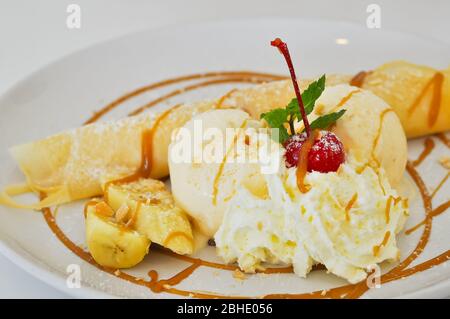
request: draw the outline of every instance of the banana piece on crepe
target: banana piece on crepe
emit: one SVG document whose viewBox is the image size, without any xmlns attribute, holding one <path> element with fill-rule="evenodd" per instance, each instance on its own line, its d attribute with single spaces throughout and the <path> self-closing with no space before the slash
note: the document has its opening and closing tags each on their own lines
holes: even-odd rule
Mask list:
<svg viewBox="0 0 450 319">
<path fill-rule="evenodd" d="M 193 235 L 190 223 L 185 212 L 175 205 L 172 195 L 166 188 L 165 184 L 158 180 L 142 178 L 136 181 L 124 184 L 108 183 L 104 184 L 105 194 L 105 200 L 110 206 L 130 228 L 134 229 L 139 233 L 143 235 L 151 241 L 169 249 L 176 253 L 181 255 L 192 254 L 194 247 Z"/>
<path fill-rule="evenodd" d="M 140 178 L 142 179 L 124 184 L 105 183 L 105 200 L 90 200 L 85 207 L 85 213 L 86 241 L 90 252 L 95 261 L 102 266 L 113 268 L 130 268 L 141 262 L 147 253 L 152 242 L 159 244 L 179 254 L 191 254 L 193 250 L 193 236 L 190 224 L 186 214 L 174 204 L 172 196 L 162 181 Z"/>
<path fill-rule="evenodd" d="M 111 268 L 130 268 L 140 263 L 148 252 L 150 244 L 150 240 L 136 231 L 125 226 L 118 221 L 113 210 L 103 201 L 92 201 L 87 204 L 85 211 L 86 222 L 86 241 L 90 252 L 95 261 L 100 265 Z"/>
</svg>

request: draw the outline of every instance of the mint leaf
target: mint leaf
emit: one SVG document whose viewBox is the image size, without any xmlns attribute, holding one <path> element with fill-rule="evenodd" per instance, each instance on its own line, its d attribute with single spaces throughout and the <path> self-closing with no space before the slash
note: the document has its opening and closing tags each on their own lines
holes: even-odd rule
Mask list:
<svg viewBox="0 0 450 319">
<path fill-rule="evenodd" d="M 313 111 L 315 104 L 316 100 L 320 97 L 325 88 L 326 76 L 322 75 L 318 80 L 311 83 L 305 91 L 301 94 L 303 103 L 304 103 L 305 111 L 306 115 L 308 115 Z M 286 108 L 293 118 L 295 118 L 300 121 L 302 120 L 300 109 L 297 98 L 293 98 L 286 107 Z"/>
<path fill-rule="evenodd" d="M 300 120 L 302 119 L 301 115 L 297 98 L 293 98 L 286 107 L 288 114 L 290 114 L 293 119 L 297 118 L 296 119 Z"/>
<path fill-rule="evenodd" d="M 284 125 L 288 120 L 288 111 L 285 109 L 278 108 L 266 113 L 262 113 L 260 117 L 260 118 L 265 120 L 271 128 L 278 129 L 278 138 L 275 140 L 282 144 L 289 136 L 289 135 L 285 126 Z M 274 137 L 274 135 L 271 136 Z"/>
<path fill-rule="evenodd" d="M 346 111 L 347 110 L 343 109 L 342 110 L 328 114 L 322 116 L 313 121 L 310 125 L 311 129 L 325 129 L 335 122 L 341 117 L 343 116 Z"/>
<path fill-rule="evenodd" d="M 286 109 L 283 109 L 280 108 L 272 110 L 270 112 L 264 113 L 261 114 L 260 118 L 265 120 L 269 125 L 269 126 L 273 128 L 277 128 L 281 126 L 287 121 L 288 113 Z"/>
<path fill-rule="evenodd" d="M 325 88 L 326 77 L 324 73 L 318 80 L 311 83 L 305 91 L 301 94 L 306 114 L 310 114 L 313 110 L 315 105 L 316 100 L 320 97 Z"/>
<path fill-rule="evenodd" d="M 281 143 L 290 137 L 286 127 L 289 126 L 291 131 L 293 131 L 295 120 L 302 121 L 302 118 L 297 98 L 293 98 L 285 108 L 280 108 L 272 110 L 269 112 L 261 114 L 260 118 L 265 120 L 271 128 L 278 129 L 278 139 L 275 134 L 271 134 L 273 139 Z M 322 75 L 318 80 L 311 83 L 305 91 L 301 94 L 305 109 L 306 115 L 308 115 L 313 111 L 316 101 L 325 89 L 326 76 Z M 335 113 L 323 116 L 319 118 L 311 124 L 311 128 L 325 128 L 330 125 L 343 115 L 343 113 L 336 116 Z M 312 126 L 315 122 L 317 127 Z"/>
</svg>

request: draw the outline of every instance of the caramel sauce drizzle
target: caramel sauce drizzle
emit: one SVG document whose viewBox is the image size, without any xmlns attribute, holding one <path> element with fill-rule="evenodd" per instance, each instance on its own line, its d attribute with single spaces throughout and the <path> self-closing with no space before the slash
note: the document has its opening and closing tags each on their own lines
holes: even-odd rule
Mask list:
<svg viewBox="0 0 450 319">
<path fill-rule="evenodd" d="M 332 112 L 334 112 L 339 109 L 347 103 L 353 96 L 353 95 L 361 92 L 361 90 L 353 90 L 343 98 L 340 101 L 333 110 Z"/>
<path fill-rule="evenodd" d="M 385 234 L 383 239 L 381 243 L 380 244 L 373 247 L 373 255 L 377 257 L 381 249 L 382 248 L 386 245 L 389 239 L 391 234 L 390 231 L 387 231 Z"/>
<path fill-rule="evenodd" d="M 418 265 L 404 270 L 399 274 L 395 274 L 395 273 L 388 277 L 385 281 L 386 282 L 402 279 L 412 275 L 418 272 L 420 272 L 431 268 L 437 265 L 447 261 L 450 260 L 450 250 L 447 250 L 447 251 L 436 257 L 426 261 Z"/>
<path fill-rule="evenodd" d="M 96 213 L 101 216 L 106 218 L 114 216 L 114 211 L 104 202 L 99 202 L 99 203 L 95 205 Z"/>
<path fill-rule="evenodd" d="M 400 196 L 396 198 L 394 196 L 393 198 L 394 202 L 394 206 L 395 206 L 400 202 L 403 200 L 406 201 L 407 204 L 407 199 L 402 199 L 402 197 Z"/>
<path fill-rule="evenodd" d="M 366 78 L 372 71 L 362 71 L 358 73 L 350 80 L 349 84 L 352 86 L 359 87 L 361 88 L 363 85 Z"/>
<path fill-rule="evenodd" d="M 341 109 L 353 96 L 354 95 L 361 92 L 361 90 L 357 89 L 359 90 L 354 90 L 349 92 L 347 95 L 342 98 L 336 106 L 334 106 L 330 112 L 335 112 Z M 317 114 L 321 114 L 323 113 L 321 108 L 321 105 L 317 105 L 315 109 L 321 110 L 320 111 L 316 111 Z"/>
<path fill-rule="evenodd" d="M 217 269 L 223 270 L 234 271 L 239 269 L 238 265 L 232 264 L 225 264 L 213 262 L 208 261 L 193 257 L 185 255 L 180 255 L 173 252 L 167 249 L 158 246 L 158 252 L 167 256 L 187 262 L 192 263 L 200 263 L 204 266 Z M 267 274 L 280 273 L 293 273 L 292 265 L 285 267 L 271 267 L 256 271 L 259 273 Z M 312 269 L 324 269 L 323 265 L 315 265 Z"/>
<path fill-rule="evenodd" d="M 435 135 L 437 138 L 441 140 L 441 142 L 449 148 L 450 148 L 450 139 L 448 139 L 446 135 L 444 134 L 446 133 L 439 133 Z"/>
<path fill-rule="evenodd" d="M 267 82 L 267 79 L 259 79 L 251 76 L 249 77 L 243 77 L 221 78 L 202 82 L 187 86 L 181 89 L 178 89 L 164 95 L 159 98 L 152 101 L 129 113 L 129 116 L 137 115 L 150 108 L 151 107 L 156 105 L 168 99 L 190 91 L 191 91 L 208 86 L 220 84 L 231 83 L 251 83 L 258 84 L 262 83 Z"/>
<path fill-rule="evenodd" d="M 297 185 L 301 193 L 305 193 L 310 190 L 310 186 L 305 184 L 304 181 L 307 171 L 308 159 L 308 155 L 310 150 L 314 144 L 314 143 L 319 136 L 319 130 L 313 130 L 311 135 L 305 140 L 301 147 L 299 152 L 298 163 L 296 171 L 296 177 Z"/>
<path fill-rule="evenodd" d="M 431 198 L 435 198 L 434 197 L 438 192 L 447 180 L 449 178 L 450 174 L 450 172 L 448 172 L 446 176 L 442 179 L 438 185 L 434 190 L 431 195 Z"/>
<path fill-rule="evenodd" d="M 374 139 L 371 151 L 371 158 L 377 163 L 377 167 L 381 166 L 380 165 L 379 161 L 376 159 L 375 152 L 377 146 L 380 138 L 385 116 L 389 113 L 394 111 L 390 108 L 385 110 L 380 114 L 380 118 L 379 122 L 380 122 L 379 126 L 375 139 Z"/>
<path fill-rule="evenodd" d="M 215 77 L 226 77 L 231 83 L 234 78 L 240 79 L 250 77 L 257 78 L 261 81 L 265 80 L 270 81 L 287 79 L 285 78 L 287 77 L 278 75 L 258 72 L 241 71 L 235 72 L 236 71 L 210 72 L 177 77 L 171 79 L 160 81 L 134 90 L 125 94 L 94 113 L 89 119 L 84 122 L 84 125 L 95 122 L 114 109 L 125 102 L 137 96 L 150 91 L 178 83 L 200 79 Z M 139 108 L 132 112 L 137 113 L 140 109 L 149 107 L 156 104 L 153 100 L 144 106 Z M 186 89 L 179 90 L 179 94 L 184 93 Z M 203 83 L 203 86 L 212 85 Z M 164 100 L 158 99 L 159 103 Z"/>
<path fill-rule="evenodd" d="M 96 200 L 90 200 L 84 205 L 84 209 L 83 213 L 85 218 L 87 217 L 87 212 L 88 208 L 92 206 L 97 206 L 95 205 L 99 202 Z"/>
<path fill-rule="evenodd" d="M 428 114 L 428 123 L 429 127 L 431 127 L 436 123 L 440 110 L 441 105 L 441 101 L 442 89 L 445 77 L 444 76 L 441 72 L 437 72 L 433 77 L 434 81 L 433 95 L 431 103 L 430 110 Z"/>
<path fill-rule="evenodd" d="M 435 146 L 434 140 L 432 138 L 428 137 L 427 137 L 424 142 L 424 146 L 425 146 L 423 150 L 417 159 L 412 162 L 412 165 L 417 166 L 419 166 L 427 156 L 431 153 Z"/>
<path fill-rule="evenodd" d="M 441 214 L 445 211 L 450 207 L 450 200 L 437 207 L 437 208 L 430 212 L 429 216 L 426 216 L 426 218 L 414 226 L 404 232 L 407 236 L 412 233 L 418 229 L 425 224 L 428 218 L 432 218 L 437 216 Z M 424 145 L 424 149 L 419 157 L 420 161 L 419 164 L 424 159 L 422 154 L 426 154 L 424 157 L 428 156 L 431 152 L 434 147 L 434 141 L 432 147 L 430 146 L 431 142 L 427 145 L 426 141 L 432 138 L 426 138 Z M 450 172 L 448 172 L 444 178 L 440 182 L 436 188 L 435 188 L 430 197 L 432 200 L 437 193 L 441 188 L 450 176 Z M 445 133 L 434 135 L 440 138 L 440 134 L 446 139 Z M 447 145 L 444 140 L 445 145 L 450 148 L 450 145 Z M 413 164 L 417 162 L 417 160 L 413 162 Z M 426 150 L 431 147 L 431 150 Z"/>
<path fill-rule="evenodd" d="M 414 101 L 408 110 L 408 114 L 411 115 L 417 108 L 431 86 L 433 86 L 433 93 L 432 98 L 430 104 L 430 109 L 428 115 L 428 124 L 430 128 L 436 123 L 440 109 L 441 101 L 442 86 L 444 81 L 444 75 L 440 72 L 436 72 L 433 77 L 429 80 L 418 97 Z"/>
<path fill-rule="evenodd" d="M 141 163 L 139 168 L 134 174 L 110 181 L 105 184 L 105 188 L 104 193 L 105 201 L 108 202 L 108 195 L 110 186 L 119 184 L 130 183 L 138 180 L 141 178 L 149 178 L 151 173 L 152 165 L 152 160 L 153 154 L 152 152 L 154 135 L 158 128 L 165 119 L 173 112 L 179 108 L 182 104 L 178 104 L 169 109 L 164 112 L 157 118 L 152 126 L 152 128 L 144 130 L 142 134 L 141 150 Z"/>
<path fill-rule="evenodd" d="M 369 166 L 377 170 L 380 166 L 381 165 L 375 155 L 375 151 L 378 144 L 383 126 L 385 116 L 389 113 L 394 111 L 390 108 L 387 108 L 380 114 L 379 125 L 375 138 L 372 145 L 370 157 L 369 161 L 357 170 L 358 173 L 361 173 Z M 374 165 L 373 167 L 371 162 L 375 162 L 375 167 Z M 383 191 L 384 193 L 384 188 Z"/>
<path fill-rule="evenodd" d="M 355 193 L 347 204 L 345 208 L 345 213 L 346 221 L 350 221 L 350 213 L 349 215 L 350 210 L 353 206 L 355 202 L 356 202 L 358 197 L 358 193 Z"/>
<path fill-rule="evenodd" d="M 391 196 L 389 196 L 387 202 L 386 201 L 385 214 L 385 219 L 387 225 L 390 221 L 390 213 L 392 202 L 394 198 Z"/>
<path fill-rule="evenodd" d="M 238 265 L 228 265 L 211 262 L 188 256 L 179 255 L 162 248 L 155 248 L 161 253 L 191 264 L 181 272 L 167 279 L 159 280 L 157 271 L 151 270 L 148 274 L 150 279 L 139 278 L 121 271 L 104 267 L 96 263 L 90 254 L 70 240 L 60 228 L 51 212 L 50 208 L 42 209 L 43 216 L 50 229 L 59 240 L 63 244 L 77 256 L 101 270 L 136 285 L 147 287 L 154 292 L 163 292 L 186 297 L 203 298 L 246 298 L 242 296 L 230 296 L 211 293 L 195 292 L 183 290 L 172 287 L 186 279 L 199 267 L 207 267 L 230 271 L 238 270 Z M 440 255 L 419 264 L 413 267 L 407 268 L 422 252 L 427 245 L 431 232 L 432 219 L 446 210 L 450 206 L 449 201 L 432 210 L 431 197 L 422 179 L 412 164 L 408 162 L 406 168 L 420 192 L 425 210 L 424 228 L 420 238 L 415 248 L 406 258 L 390 271 L 381 276 L 381 284 L 411 276 L 418 272 L 424 271 L 445 262 L 450 259 L 450 249 Z M 127 100 L 133 97 L 153 89 L 180 82 L 216 76 L 248 76 L 270 78 L 274 80 L 286 78 L 284 77 L 267 74 L 247 72 L 212 72 L 210 73 L 191 75 L 172 79 L 149 85 L 131 92 L 117 99 L 95 114 L 86 123 L 94 122 Z M 310 293 L 294 294 L 268 294 L 262 298 L 358 298 L 369 289 L 364 281 L 357 284 L 350 284 L 326 290 L 315 291 Z M 262 272 L 267 274 L 278 273 L 292 273 L 292 267 L 268 268 Z M 450 148 L 450 143 L 443 133 L 436 136 Z M 326 269 L 321 265 L 313 267 L 313 269 Z M 93 205 L 96 201 L 91 200 L 89 205 Z M 41 198 L 45 198 L 45 194 L 41 194 Z"/>
<path fill-rule="evenodd" d="M 232 152 L 240 134 L 240 132 L 246 125 L 248 120 L 244 120 L 239 129 L 239 130 L 235 136 L 234 134 L 233 140 L 226 153 L 222 160 L 213 182 L 213 184 L 212 201 L 213 205 L 217 205 L 217 199 L 218 191 L 220 180 L 222 176 L 225 165 L 231 153 Z"/>
<path fill-rule="evenodd" d="M 220 109 L 223 108 L 224 101 L 231 97 L 233 93 L 234 93 L 238 90 L 236 89 L 231 89 L 230 91 L 225 94 L 220 98 L 215 106 L 216 109 Z"/>
<path fill-rule="evenodd" d="M 411 228 L 405 231 L 405 234 L 409 235 L 410 234 L 426 223 L 427 219 L 430 219 L 439 215 L 446 211 L 450 206 L 450 200 L 446 202 L 437 207 L 436 209 L 432 210 L 430 214 L 421 222 L 417 224 Z"/>
</svg>

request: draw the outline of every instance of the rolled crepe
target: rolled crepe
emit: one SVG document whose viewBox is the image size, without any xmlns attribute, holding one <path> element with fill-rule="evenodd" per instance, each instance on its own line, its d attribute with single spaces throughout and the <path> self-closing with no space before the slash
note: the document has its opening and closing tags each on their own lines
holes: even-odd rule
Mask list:
<svg viewBox="0 0 450 319">
<path fill-rule="evenodd" d="M 141 153 L 142 137 L 145 130 L 153 129 L 152 162 L 151 178 L 160 178 L 169 175 L 167 152 L 172 132 L 183 125 L 196 114 L 215 108 L 220 102 L 221 106 L 241 108 L 255 118 L 259 118 L 261 113 L 279 107 L 284 107 L 295 95 L 290 81 L 277 81 L 235 91 L 226 98 L 184 105 L 159 115 L 145 115 L 126 118 L 115 122 L 96 123 L 65 132 L 34 142 L 11 148 L 11 153 L 26 177 L 26 184 L 22 187 L 10 187 L 0 194 L 0 203 L 14 207 L 37 209 L 102 194 L 101 183 L 104 177 L 131 175 L 138 170 L 141 164 Z M 390 104 L 402 123 L 408 137 L 413 137 L 443 131 L 450 129 L 450 89 L 449 70 L 438 72 L 430 68 L 410 64 L 403 62 L 395 62 L 380 67 L 366 76 L 360 84 L 362 88 L 370 90 Z M 383 128 L 376 146 L 379 150 L 374 154 L 367 152 L 361 152 L 361 160 L 372 158 L 382 166 L 389 162 L 386 153 L 396 151 L 389 142 L 389 131 Z M 47 198 L 34 205 L 19 204 L 10 197 L 26 190 L 47 194 Z M 327 86 L 350 82 L 353 77 L 344 75 L 330 75 L 327 79 Z M 356 95 L 339 102 L 341 108 L 346 107 Z M 306 80 L 299 83 L 303 89 L 312 81 Z M 362 128 L 364 121 L 373 121 L 370 116 L 362 117 Z M 396 120 L 389 113 L 387 120 L 395 124 Z M 391 167 L 385 166 L 387 172 L 395 170 L 396 166 Z M 438 107 L 429 101 L 440 101 Z M 364 107 L 364 102 L 357 103 L 359 108 Z M 391 176 L 390 181 L 394 183 L 398 179 Z M 404 168 L 396 161 L 402 173 Z M 339 121 L 345 121 L 346 115 Z M 354 148 L 361 143 L 354 143 Z M 365 113 L 359 109 L 358 114 Z"/>
<path fill-rule="evenodd" d="M 141 157 L 144 132 L 153 129 L 152 140 L 151 172 L 149 177 L 160 178 L 168 175 L 168 165 L 167 152 L 172 132 L 175 128 L 180 127 L 197 113 L 203 112 L 214 107 L 215 101 L 207 101 L 190 105 L 179 106 L 157 115 L 153 114 L 147 114 L 125 118 L 117 121 L 95 123 L 64 132 L 30 143 L 11 147 L 10 152 L 26 177 L 26 185 L 7 187 L 0 195 L 0 203 L 13 207 L 20 208 L 39 209 L 80 199 L 102 195 L 102 182 L 106 179 L 131 175 L 141 167 Z M 28 191 L 46 194 L 46 198 L 38 203 L 29 205 L 16 202 L 10 197 Z"/>
<path fill-rule="evenodd" d="M 399 118 L 405 131 L 407 139 L 450 130 L 450 68 L 442 71 L 431 68 L 402 61 L 395 61 L 383 65 L 370 72 L 362 72 L 356 77 L 341 75 L 333 75 L 327 76 L 326 86 L 330 86 L 338 84 L 352 84 L 372 92 L 390 105 Z M 258 118 L 261 113 L 269 111 L 274 108 L 283 107 L 295 96 L 290 80 L 273 82 L 237 91 L 223 102 L 240 107 L 250 113 L 252 117 Z M 304 90 L 312 80 L 304 80 L 299 82 L 300 89 Z"/>
<path fill-rule="evenodd" d="M 379 67 L 372 72 L 369 72 L 361 84 L 362 88 L 369 90 L 386 101 L 392 107 L 399 117 L 408 138 L 412 138 L 445 131 L 450 130 L 450 68 L 445 70 L 441 71 L 425 66 L 417 65 L 401 61 L 387 63 Z"/>
</svg>

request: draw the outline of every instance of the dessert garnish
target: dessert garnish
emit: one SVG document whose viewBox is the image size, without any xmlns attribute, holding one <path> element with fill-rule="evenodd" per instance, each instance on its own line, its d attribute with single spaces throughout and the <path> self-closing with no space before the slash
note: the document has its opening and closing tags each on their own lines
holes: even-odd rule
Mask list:
<svg viewBox="0 0 450 319">
<path fill-rule="evenodd" d="M 325 89 L 326 76 L 324 75 L 317 80 L 311 83 L 305 91 L 301 94 L 287 44 L 277 37 L 270 45 L 277 47 L 285 59 L 288 66 L 294 89 L 296 95 L 285 108 L 278 108 L 266 113 L 261 114 L 261 119 L 264 119 L 270 127 L 278 129 L 278 140 L 286 148 L 285 159 L 287 168 L 296 166 L 299 189 L 303 192 L 308 190 L 303 183 L 303 179 L 307 171 L 318 171 L 324 173 L 336 171 L 345 160 L 345 154 L 343 146 L 339 139 L 334 133 L 324 130 L 337 121 L 345 113 L 345 109 L 318 117 L 310 124 L 307 117 L 314 109 L 315 103 Z M 298 133 L 295 129 L 295 121 L 302 121 L 304 128 L 302 132 Z"/>
<path fill-rule="evenodd" d="M 314 171 L 324 173 L 337 171 L 339 167 L 345 160 L 345 154 L 343 145 L 337 136 L 333 133 L 329 131 L 315 131 L 318 132 L 318 137 L 314 144 L 307 155 L 307 169 L 309 172 Z M 283 144 L 286 149 L 285 158 L 286 165 L 288 168 L 297 166 L 299 162 L 300 150 L 307 137 L 304 133 L 298 134 L 292 136 Z"/>
</svg>

